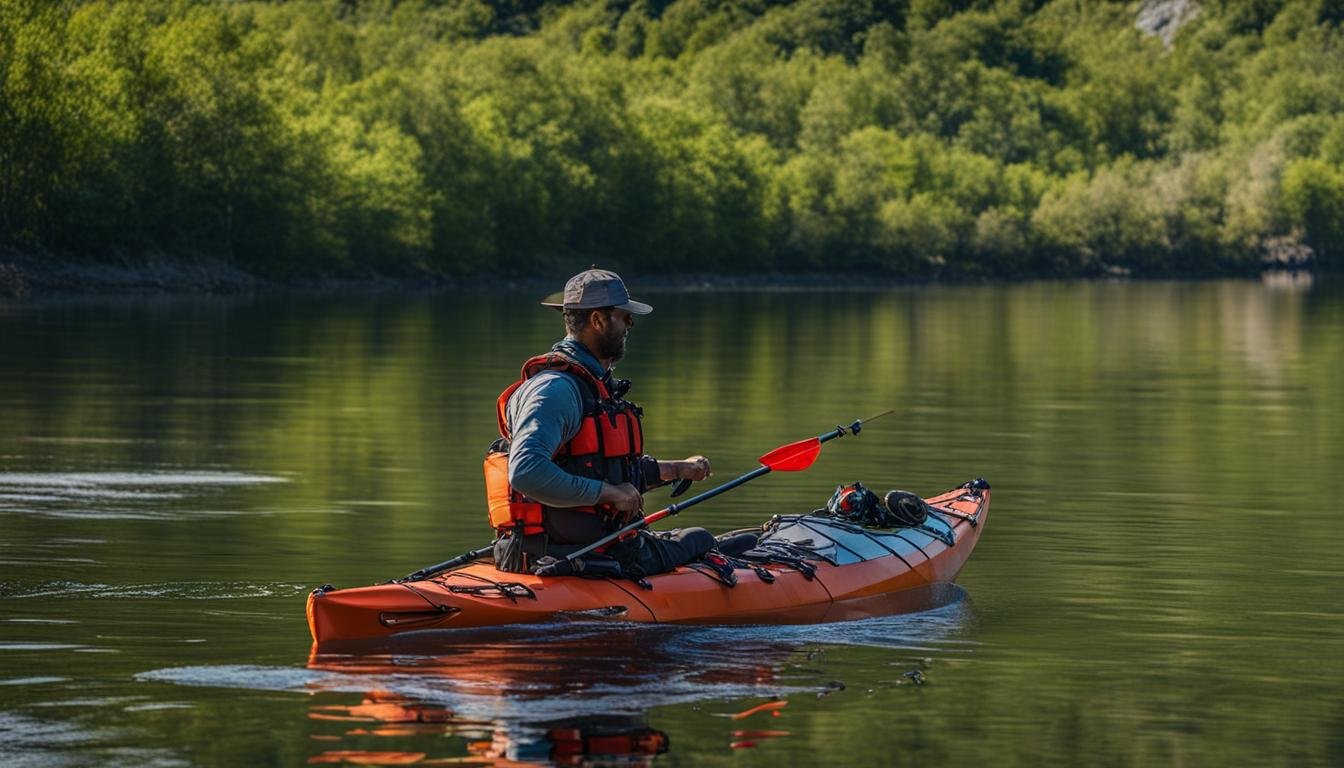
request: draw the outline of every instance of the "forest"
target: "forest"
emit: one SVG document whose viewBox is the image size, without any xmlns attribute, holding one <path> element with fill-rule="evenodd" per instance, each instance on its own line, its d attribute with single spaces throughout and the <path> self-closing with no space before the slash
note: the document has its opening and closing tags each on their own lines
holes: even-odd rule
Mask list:
<svg viewBox="0 0 1344 768">
<path fill-rule="evenodd" d="M 1148 2 L 926 0 L 297 0 L 293 2 L 0 0 L 0 252 L 93 263 L 131 263 L 153 256 L 216 260 L 274 280 L 333 275 L 530 276 L 599 264 L 640 274 L 873 274 L 897 278 L 1237 274 L 1276 264 L 1344 266 L 1344 4 L 1328 0 L 1235 0 L 1178 3 L 1190 16 L 1171 36 L 1154 34 L 1135 23 Z"/>
</svg>

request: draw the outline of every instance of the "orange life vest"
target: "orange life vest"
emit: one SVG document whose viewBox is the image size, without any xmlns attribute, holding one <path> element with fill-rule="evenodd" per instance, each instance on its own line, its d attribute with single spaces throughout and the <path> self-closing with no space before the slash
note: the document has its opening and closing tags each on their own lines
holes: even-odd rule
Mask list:
<svg viewBox="0 0 1344 768">
<path fill-rule="evenodd" d="M 506 415 L 509 399 L 528 379 L 546 370 L 559 370 L 575 376 L 580 382 L 583 395 L 583 414 L 578 431 L 573 438 L 558 449 L 552 459 L 567 473 L 615 484 L 630 482 L 639 487 L 640 460 L 643 454 L 642 409 L 613 392 L 604 380 L 596 377 L 580 362 L 558 351 L 530 358 L 523 366 L 520 378 L 501 393 L 497 401 L 497 418 L 501 437 L 488 450 L 484 463 L 489 521 L 499 533 L 517 532 L 527 536 L 543 533 L 545 506 L 511 488 L 508 478 L 508 454 L 511 434 Z M 600 514 L 595 507 L 579 507 L 578 511 Z"/>
</svg>

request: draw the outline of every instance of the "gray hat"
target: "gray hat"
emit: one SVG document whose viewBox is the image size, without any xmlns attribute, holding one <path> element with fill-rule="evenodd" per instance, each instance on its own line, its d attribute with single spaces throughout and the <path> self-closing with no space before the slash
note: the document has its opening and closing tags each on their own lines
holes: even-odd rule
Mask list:
<svg viewBox="0 0 1344 768">
<path fill-rule="evenodd" d="M 624 310 L 632 314 L 645 315 L 651 313 L 653 308 L 649 305 L 632 299 L 620 277 L 613 272 L 599 269 L 590 269 L 573 276 L 566 284 L 564 291 L 550 295 L 540 303 L 545 306 L 567 309 L 595 309 L 605 307 L 612 307 Z"/>
</svg>

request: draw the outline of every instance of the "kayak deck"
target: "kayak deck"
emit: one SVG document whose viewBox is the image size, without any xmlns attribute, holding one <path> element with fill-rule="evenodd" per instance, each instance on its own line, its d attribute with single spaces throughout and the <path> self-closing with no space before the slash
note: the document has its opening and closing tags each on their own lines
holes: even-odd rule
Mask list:
<svg viewBox="0 0 1344 768">
<path fill-rule="evenodd" d="M 921 587 L 952 582 L 967 560 L 983 528 L 990 499 L 989 489 L 974 482 L 927 499 L 931 512 L 926 527 L 889 530 L 866 529 L 824 517 L 804 516 L 775 517 L 773 530 L 762 539 L 792 552 L 808 553 L 802 565 L 763 561 L 735 570 L 736 585 L 730 587 L 708 567 L 695 563 L 647 579 L 650 589 L 626 579 L 589 579 L 572 576 L 548 577 L 497 571 L 491 563 L 478 562 L 424 580 L 348 589 L 320 588 L 309 595 L 306 614 L 314 643 L 384 637 L 403 632 L 546 622 L 565 618 L 695 624 L 788 624 L 850 620 L 917 609 L 910 599 Z"/>
</svg>

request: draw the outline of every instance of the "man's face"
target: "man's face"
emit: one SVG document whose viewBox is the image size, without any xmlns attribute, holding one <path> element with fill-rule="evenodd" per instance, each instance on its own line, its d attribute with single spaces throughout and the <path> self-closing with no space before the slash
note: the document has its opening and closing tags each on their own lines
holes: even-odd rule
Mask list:
<svg viewBox="0 0 1344 768">
<path fill-rule="evenodd" d="M 606 328 L 599 341 L 599 352 L 601 357 L 615 363 L 622 359 L 625 353 L 626 337 L 629 330 L 634 324 L 634 318 L 630 313 L 620 309 L 614 309 L 605 315 L 607 319 Z"/>
</svg>

